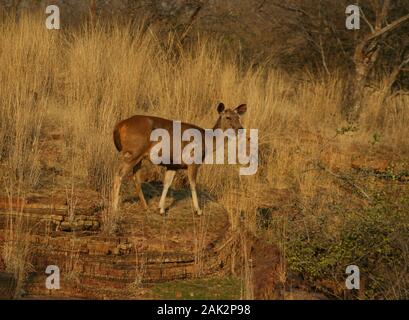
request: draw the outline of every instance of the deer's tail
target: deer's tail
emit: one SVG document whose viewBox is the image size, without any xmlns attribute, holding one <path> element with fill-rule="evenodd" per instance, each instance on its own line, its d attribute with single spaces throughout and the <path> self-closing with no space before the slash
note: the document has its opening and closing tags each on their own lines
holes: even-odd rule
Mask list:
<svg viewBox="0 0 409 320">
<path fill-rule="evenodd" d="M 119 128 L 117 127 L 115 127 L 113 134 L 114 143 L 116 148 L 119 152 L 122 150 L 122 146 L 120 136 Z"/>
</svg>

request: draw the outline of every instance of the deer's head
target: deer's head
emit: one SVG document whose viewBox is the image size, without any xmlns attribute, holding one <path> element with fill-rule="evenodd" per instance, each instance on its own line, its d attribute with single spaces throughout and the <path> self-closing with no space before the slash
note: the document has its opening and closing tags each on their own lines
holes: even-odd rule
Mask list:
<svg viewBox="0 0 409 320">
<path fill-rule="evenodd" d="M 239 129 L 243 129 L 241 122 L 241 116 L 245 114 L 247 108 L 246 104 L 242 104 L 234 109 L 226 109 L 224 104 L 220 103 L 217 108 L 218 114 L 219 112 L 219 117 L 215 126 L 215 129 L 222 129 L 223 131 L 229 129 L 233 129 L 237 131 Z"/>
</svg>

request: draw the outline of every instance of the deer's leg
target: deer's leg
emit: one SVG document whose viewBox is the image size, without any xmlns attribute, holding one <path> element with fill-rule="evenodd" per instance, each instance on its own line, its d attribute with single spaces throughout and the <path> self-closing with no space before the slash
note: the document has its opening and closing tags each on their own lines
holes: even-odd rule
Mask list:
<svg viewBox="0 0 409 320">
<path fill-rule="evenodd" d="M 176 171 L 171 170 L 167 170 L 165 174 L 164 183 L 163 189 L 161 197 L 159 204 L 160 213 L 163 214 L 165 213 L 165 202 L 167 193 L 169 188 L 173 181 Z"/>
<path fill-rule="evenodd" d="M 119 204 L 120 194 L 120 190 L 123 179 L 131 170 L 135 165 L 141 161 L 142 157 L 133 157 L 132 154 L 127 152 L 124 155 L 121 151 L 118 167 L 115 173 L 113 187 L 112 205 L 113 211 L 117 211 Z"/>
<path fill-rule="evenodd" d="M 114 211 L 117 211 L 119 203 L 119 200 L 120 190 L 123 178 L 128 174 L 132 167 L 133 166 L 129 163 L 125 162 L 120 162 L 119 166 L 116 173 L 115 172 L 113 188 L 112 206 Z"/>
<path fill-rule="evenodd" d="M 133 171 L 133 178 L 135 186 L 136 192 L 144 208 L 147 209 L 148 207 L 147 203 L 144 196 L 141 186 L 142 181 L 141 180 L 141 162 L 134 166 Z"/>
<path fill-rule="evenodd" d="M 192 165 L 187 168 L 188 173 L 188 177 L 191 191 L 193 204 L 195 211 L 198 215 L 201 215 L 202 213 L 201 209 L 200 209 L 197 196 L 196 185 L 196 181 L 198 166 L 194 165 Z"/>
</svg>

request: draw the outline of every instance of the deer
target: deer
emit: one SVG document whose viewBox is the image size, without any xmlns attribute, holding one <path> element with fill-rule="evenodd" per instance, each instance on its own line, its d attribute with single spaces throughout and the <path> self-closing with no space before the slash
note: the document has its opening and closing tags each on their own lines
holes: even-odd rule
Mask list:
<svg viewBox="0 0 409 320">
<path fill-rule="evenodd" d="M 121 185 L 125 177 L 129 175 L 132 170 L 132 176 L 135 186 L 135 190 L 140 202 L 145 209 L 148 209 L 148 205 L 145 199 L 141 186 L 142 182 L 141 175 L 141 166 L 142 160 L 149 157 L 151 149 L 159 142 L 150 140 L 152 131 L 156 129 L 164 129 L 168 131 L 172 140 L 173 140 L 172 128 L 173 122 L 172 120 L 146 115 L 135 115 L 127 119 L 121 121 L 115 125 L 113 132 L 113 137 L 114 143 L 119 155 L 114 177 L 112 203 L 114 212 L 118 211 Z M 159 204 L 159 210 L 161 215 L 165 214 L 165 202 L 167 194 L 175 176 L 177 170 L 186 170 L 188 178 L 194 210 L 197 215 L 201 215 L 202 211 L 199 205 L 197 196 L 196 183 L 199 164 L 188 164 L 183 161 L 179 164 L 174 164 L 173 161 L 169 164 L 158 164 L 166 167 L 163 183 L 163 188 Z M 233 109 L 227 109 L 222 102 L 217 105 L 218 118 L 212 130 L 220 129 L 223 130 L 232 129 L 237 131 L 244 128 L 241 123 L 241 118 L 247 110 L 246 104 L 242 104 Z M 188 129 L 198 129 L 204 139 L 205 129 L 189 123 L 181 122 L 181 129 L 182 133 Z M 182 146 L 189 142 L 181 142 Z"/>
</svg>

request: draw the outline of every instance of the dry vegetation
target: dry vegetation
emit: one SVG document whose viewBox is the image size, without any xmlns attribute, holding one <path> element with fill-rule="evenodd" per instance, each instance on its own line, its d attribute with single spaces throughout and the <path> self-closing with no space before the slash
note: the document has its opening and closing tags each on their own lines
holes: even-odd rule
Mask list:
<svg viewBox="0 0 409 320">
<path fill-rule="evenodd" d="M 391 164 L 396 164 L 394 175 L 409 169 L 403 160 L 408 155 L 409 117 L 409 97 L 396 96 L 382 103 L 379 90 L 366 90 L 365 100 L 370 107 L 365 110 L 358 131 L 343 121 L 340 110 L 344 78 L 336 73 L 320 78 L 307 72 L 290 74 L 261 66 L 245 66 L 234 51 L 225 51 L 220 43 L 205 36 L 193 44 L 182 47 L 171 33 L 166 42 L 160 41 L 150 29 L 126 25 L 83 27 L 76 30 L 48 31 L 43 25 L 43 19 L 21 15 L 18 23 L 11 19 L 0 22 L 0 150 L 1 192 L 20 198 L 39 189 L 50 190 L 57 184 L 67 189 L 67 199 L 71 189 L 88 188 L 97 191 L 101 205 L 109 206 L 112 175 L 116 154 L 111 135 L 114 124 L 119 120 L 134 114 L 150 114 L 189 122 L 205 127 L 212 127 L 217 117 L 216 106 L 220 100 L 230 107 L 247 102 L 248 112 L 244 118 L 244 127 L 259 129 L 259 172 L 253 177 L 240 177 L 236 166 L 203 166 L 200 170 L 199 184 L 202 194 L 215 199 L 228 211 L 233 231 L 243 228 L 279 245 L 288 261 L 282 268 L 283 279 L 290 272 L 300 272 L 310 284 L 334 297 L 343 298 L 343 282 L 346 264 L 359 263 L 361 256 L 372 256 L 363 268 L 369 273 L 367 298 L 408 298 L 407 260 L 409 256 L 405 240 L 408 223 L 406 202 L 398 200 L 404 187 L 403 181 L 385 186 L 376 176 L 351 171 L 352 157 L 372 155 Z M 29 270 L 29 251 L 21 242 L 29 229 L 20 218 L 10 220 L 7 245 L 2 252 L 5 265 L 19 274 Z M 48 170 L 41 149 L 43 130 L 54 130 L 63 136 L 63 159 L 58 179 Z M 386 237 L 393 235 L 391 251 L 378 253 L 384 261 L 370 255 L 378 240 L 359 242 L 360 238 L 376 237 L 378 231 Z M 240 255 L 246 257 L 242 272 L 246 290 L 244 297 L 253 297 L 248 254 L 242 246 Z M 295 214 L 283 214 L 277 203 L 283 197 Z M 344 242 L 347 226 L 354 226 L 357 235 L 348 238 L 352 243 Z M 153 168 L 146 176 L 147 180 L 159 179 L 159 169 Z M 108 210 L 105 214 L 105 226 L 112 221 Z M 386 271 L 392 262 L 396 269 L 392 275 Z M 334 244 L 343 249 L 330 256 Z M 180 175 L 176 183 L 183 187 L 185 179 Z M 27 262 L 24 266 L 14 263 L 16 258 Z M 356 255 L 354 250 L 361 245 L 363 251 Z M 385 189 L 396 192 L 388 198 Z M 200 234 L 197 255 L 200 261 Z M 373 266 L 384 262 L 383 268 Z"/>
</svg>

